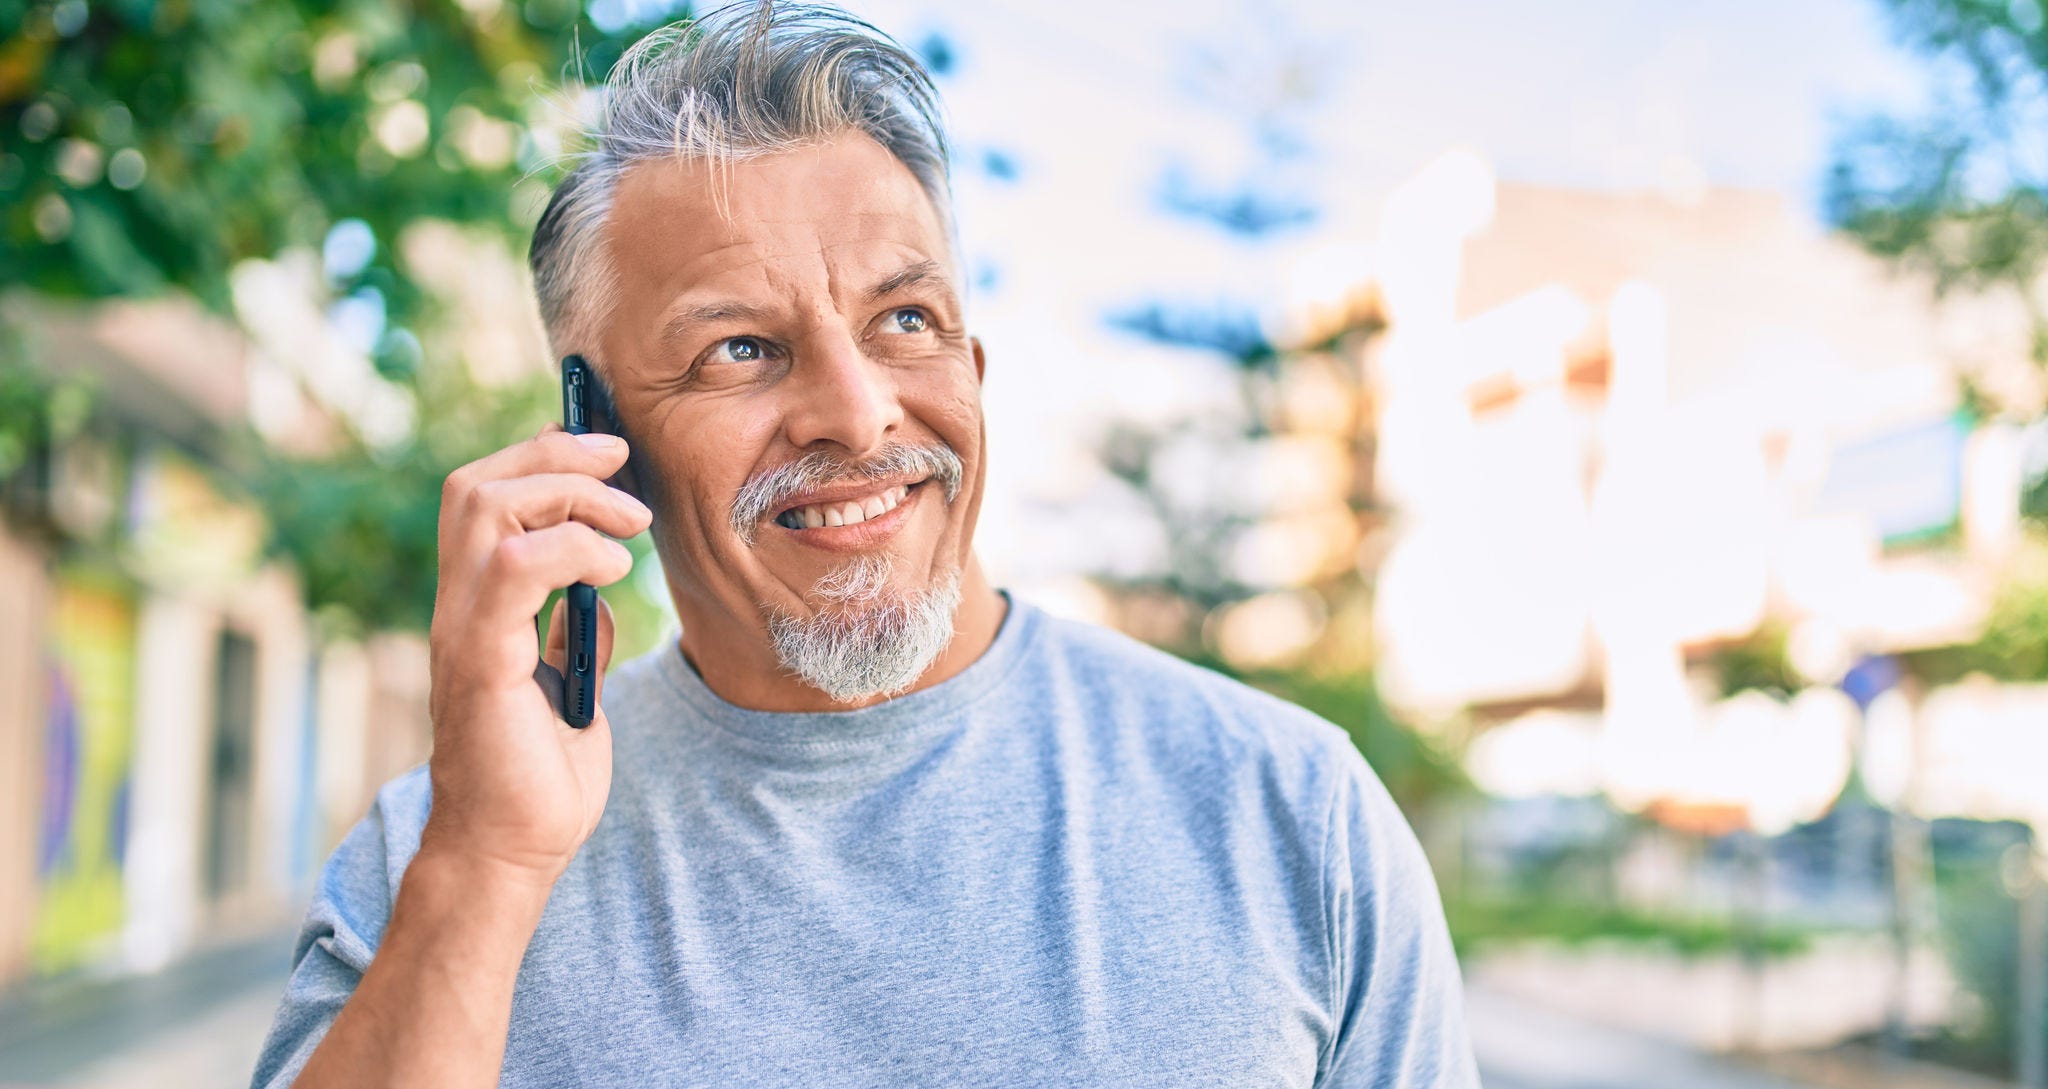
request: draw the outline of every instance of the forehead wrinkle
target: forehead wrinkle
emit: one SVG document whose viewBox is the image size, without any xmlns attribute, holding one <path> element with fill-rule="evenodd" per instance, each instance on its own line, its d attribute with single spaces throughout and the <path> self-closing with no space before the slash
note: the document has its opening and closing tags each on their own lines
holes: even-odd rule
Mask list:
<svg viewBox="0 0 2048 1089">
<path fill-rule="evenodd" d="M 857 298 L 871 304 L 886 295 L 922 283 L 936 284 L 954 297 L 946 266 L 917 245 L 900 237 L 870 235 L 837 241 L 814 239 L 773 253 L 758 253 L 718 272 L 711 281 L 741 278 L 753 282 L 742 288 L 689 289 L 672 301 L 656 331 L 657 343 L 667 347 L 686 339 L 692 327 L 725 320 L 767 320 L 781 311 L 816 311 L 823 299 L 839 300 L 842 275 L 834 255 L 847 249 L 883 247 L 899 252 L 856 263 L 887 267 L 889 262 L 909 260 L 861 291 Z M 718 247 L 691 260 L 692 265 L 740 250 L 763 248 L 769 240 L 751 239 Z M 806 306 L 805 282 L 816 272 L 823 272 L 825 295 Z M 756 292 L 774 297 L 768 306 L 746 301 L 744 295 Z M 700 293 L 711 297 L 687 305 L 683 300 Z M 814 227 L 808 220 L 788 221 Z M 845 279 L 862 275 L 847 271 Z"/>
<path fill-rule="evenodd" d="M 762 307 L 731 300 L 716 301 L 686 307 L 676 312 L 662 323 L 657 333 L 658 342 L 667 347 L 673 347 L 688 340 L 692 328 L 722 321 L 749 321 L 767 323 L 780 319 L 803 320 L 807 315 L 811 326 L 827 321 L 834 308 L 828 302 L 806 306 L 802 298 L 782 298 L 777 300 L 787 306 Z"/>
<path fill-rule="evenodd" d="M 689 306 L 674 313 L 664 321 L 658 334 L 659 343 L 667 344 L 684 339 L 692 327 L 728 320 L 761 320 L 768 313 L 761 308 L 735 301 L 722 301 Z"/>
</svg>

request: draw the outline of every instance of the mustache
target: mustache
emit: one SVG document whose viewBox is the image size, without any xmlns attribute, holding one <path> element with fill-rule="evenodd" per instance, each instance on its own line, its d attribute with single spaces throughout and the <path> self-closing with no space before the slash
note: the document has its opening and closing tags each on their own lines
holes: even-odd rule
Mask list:
<svg viewBox="0 0 2048 1089">
<path fill-rule="evenodd" d="M 944 442 L 930 446 L 890 443 L 871 458 L 851 462 L 830 451 L 818 450 L 789 463 L 758 473 L 745 483 L 735 497 L 730 516 L 732 530 L 744 541 L 751 544 L 762 521 L 802 492 L 838 483 L 907 477 L 928 478 L 941 484 L 948 504 L 957 496 L 964 472 L 961 458 Z"/>
</svg>

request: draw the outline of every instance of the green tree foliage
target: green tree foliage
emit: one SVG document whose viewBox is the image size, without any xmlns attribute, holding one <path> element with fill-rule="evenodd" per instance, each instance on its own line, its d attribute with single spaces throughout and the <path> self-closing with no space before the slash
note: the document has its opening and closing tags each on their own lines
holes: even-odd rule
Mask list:
<svg viewBox="0 0 2048 1089">
<path fill-rule="evenodd" d="M 1788 699 L 1805 686 L 1791 666 L 1786 648 L 1787 633 L 1781 625 L 1766 624 L 1743 638 L 1718 648 L 1713 655 L 1713 663 L 1724 698 L 1748 690 L 1756 690 L 1781 699 Z"/>
<path fill-rule="evenodd" d="M 1981 1013 L 1948 1027 L 1925 1045 L 1929 1058 L 2003 1078 L 2014 1076 L 2021 965 L 2018 955 L 2021 904 L 2016 896 L 2031 847 L 2026 826 L 2011 822 L 1974 824 L 1973 835 L 1936 842 L 1933 877 L 1939 901 L 1938 938 L 1959 987 L 1981 1003 Z M 2048 1032 L 2048 1024 L 2035 1031 Z"/>
<path fill-rule="evenodd" d="M 393 242 L 415 219 L 436 218 L 524 236 L 544 192 L 527 174 L 547 171 L 555 152 L 544 133 L 563 107 L 545 92 L 568 74 L 609 64 L 618 44 L 591 26 L 576 0 L 401 3 L 365 0 L 336 4 L 198 0 L 175 3 L 0 0 L 0 25 L 15 27 L 0 52 L 0 287 L 91 298 L 143 295 L 175 287 L 229 313 L 229 272 L 241 259 L 270 257 L 291 246 L 320 246 L 338 222 L 354 221 L 369 229 L 360 259 L 328 264 L 336 295 L 373 299 L 389 319 L 374 355 L 387 372 L 405 373 L 415 359 L 403 330 L 420 312 L 423 297 Z M 578 42 L 596 43 L 585 56 L 574 55 Z"/>
<path fill-rule="evenodd" d="M 1930 685 L 1949 683 L 1973 673 L 2008 682 L 2048 682 L 2048 532 L 2031 531 L 2017 561 L 2006 571 L 1980 633 L 1970 643 L 1911 652 L 1905 662 L 1912 672 Z"/>
<path fill-rule="evenodd" d="M 17 472 L 31 467 L 35 454 L 75 434 L 84 426 L 92 410 L 93 388 L 88 381 L 19 367 L 0 367 L 0 483 L 10 483 Z M 12 340 L 12 332 L 0 326 L 0 344 Z M 16 350 L 7 343 L 6 352 Z"/>
<path fill-rule="evenodd" d="M 1344 728 L 1398 803 L 1409 813 L 1420 812 L 1426 804 L 1469 789 L 1469 783 L 1456 759 L 1429 737 L 1396 718 L 1379 696 L 1375 681 L 1368 675 L 1337 675 L 1298 674 L 1268 681 L 1269 689 Z"/>
<path fill-rule="evenodd" d="M 355 436 L 316 461 L 283 460 L 244 434 L 222 446 L 237 481 L 263 505 L 273 525 L 272 547 L 301 571 L 310 604 L 350 628 L 424 627 L 432 605 L 439 482 L 452 468 L 533 430 L 554 413 L 546 383 L 494 390 L 472 380 L 463 359 L 426 359 L 421 347 L 446 311 L 407 263 L 402 240 L 410 226 L 430 220 L 457 224 L 520 255 L 579 123 L 574 100 L 646 26 L 682 15 L 682 3 L 561 0 L 345 0 L 329 3 L 234 0 L 0 0 L 0 245 L 0 291 L 97 301 L 179 291 L 232 318 L 235 266 L 301 248 L 321 253 L 325 296 L 385 377 L 400 384 L 415 402 L 419 424 L 404 441 L 375 450 Z M 0 330 L 7 348 L 0 402 L 56 386 L 20 363 L 22 339 Z M 49 441 L 27 424 L 0 432 L 0 453 Z"/>
<path fill-rule="evenodd" d="M 1938 288 L 2006 292 L 2022 301 L 2035 321 L 2035 358 L 2048 365 L 2048 313 L 2035 287 L 2048 263 L 2048 156 L 2042 140 L 2048 118 L 2048 36 L 2040 0 L 1882 0 L 1902 41 L 1930 58 L 1938 83 L 1937 105 L 1920 117 L 1874 116 L 1851 127 L 1839 138 L 1827 185 L 1827 215 L 1874 252 L 1933 275 Z"/>
<path fill-rule="evenodd" d="M 1777 922 L 1752 935 L 1743 934 L 1739 921 L 1709 914 L 1640 909 L 1592 901 L 1582 896 L 1524 894 L 1445 898 L 1445 909 L 1454 944 L 1461 957 L 1524 943 L 1539 943 L 1569 947 L 1626 945 L 1671 952 L 1685 958 L 1703 958 L 1742 952 L 1745 940 L 1755 943 L 1756 952 L 1767 958 L 1789 958 L 1811 947 L 1814 931 L 1792 924 Z"/>
<path fill-rule="evenodd" d="M 423 403 L 435 406 L 436 416 L 399 447 L 373 455 L 354 450 L 337 457 L 312 462 L 273 458 L 255 459 L 249 482 L 273 524 L 273 551 L 290 557 L 300 573 L 309 604 L 328 613 L 329 623 L 347 629 L 426 629 L 431 616 L 437 571 L 439 505 L 443 480 L 452 469 L 535 431 L 557 412 L 553 389 L 542 382 L 497 390 L 476 386 L 458 366 L 424 368 L 414 384 Z"/>
<path fill-rule="evenodd" d="M 1402 809 L 1413 815 L 1433 802 L 1472 790 L 1456 758 L 1432 738 L 1395 716 L 1378 694 L 1376 682 L 1369 672 L 1320 672 L 1312 670 L 1266 670 L 1238 674 L 1220 659 L 1195 657 L 1196 663 L 1227 673 L 1316 714 L 1345 730 Z"/>
<path fill-rule="evenodd" d="M 1289 364 L 1289 348 L 1272 342 L 1258 315 L 1268 300 L 1225 297 L 1126 300 L 1105 310 L 1103 324 L 1120 334 L 1190 353 L 1190 366 L 1220 363 L 1235 379 L 1239 404 L 1151 426 L 1123 420 L 1107 428 L 1094 445 L 1101 466 L 1126 486 L 1142 511 L 1158 528 L 1166 551 L 1153 570 L 1098 575 L 1102 582 L 1128 592 L 1162 591 L 1188 604 L 1191 626 L 1174 649 L 1190 653 L 1199 643 L 1200 620 L 1214 609 L 1256 593 L 1231 571 L 1230 552 L 1266 513 L 1175 492 L 1160 469 L 1178 442 L 1192 436 L 1219 449 L 1241 449 L 1273 434 L 1274 396 L 1279 374 Z M 1310 198 L 1314 153 L 1309 108 L 1320 101 L 1327 47 L 1286 17 L 1255 19 L 1244 37 L 1184 41 L 1169 52 L 1183 92 L 1217 124 L 1201 148 L 1163 147 L 1152 201 L 1160 212 L 1198 235 L 1227 237 L 1240 246 L 1263 246 L 1298 239 L 1317 222 L 1321 211 Z"/>
</svg>

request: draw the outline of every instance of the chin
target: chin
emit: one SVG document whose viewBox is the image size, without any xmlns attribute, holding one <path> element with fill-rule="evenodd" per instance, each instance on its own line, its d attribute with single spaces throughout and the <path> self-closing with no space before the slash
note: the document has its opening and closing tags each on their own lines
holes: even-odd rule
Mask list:
<svg viewBox="0 0 2048 1089">
<path fill-rule="evenodd" d="M 854 575 L 837 572 L 827 578 L 833 585 L 817 592 L 828 598 L 826 606 L 803 618 L 771 611 L 767 626 L 778 658 L 785 669 L 837 702 L 854 703 L 907 691 L 930 668 L 951 641 L 961 593 L 959 572 L 952 572 L 927 588 L 891 591 L 886 556 L 876 565 L 865 557 L 851 566 L 863 569 Z"/>
</svg>

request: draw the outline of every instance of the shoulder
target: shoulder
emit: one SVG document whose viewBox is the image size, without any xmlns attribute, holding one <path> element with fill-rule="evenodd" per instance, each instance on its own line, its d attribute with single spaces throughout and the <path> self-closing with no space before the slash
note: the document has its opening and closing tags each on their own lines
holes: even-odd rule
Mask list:
<svg viewBox="0 0 2048 1089">
<path fill-rule="evenodd" d="M 1347 733 L 1322 717 L 1261 690 L 1097 625 L 1041 615 L 1041 639 L 1048 666 L 1079 693 L 1103 728 L 1119 734 L 1124 744 L 1139 746 L 1154 764 L 1198 778 L 1254 776 L 1321 819 L 1346 781 L 1373 777 Z"/>
<path fill-rule="evenodd" d="M 431 808 L 432 792 L 428 766 L 422 763 L 390 780 L 378 790 L 369 809 L 335 851 L 323 876 L 323 885 L 343 887 L 323 888 L 322 892 L 349 893 L 361 896 L 380 894 L 387 901 L 395 898 L 400 878 L 416 853 Z"/>
<path fill-rule="evenodd" d="M 334 957 L 360 971 L 366 968 L 387 924 L 405 869 L 417 852 L 431 802 L 431 784 L 424 763 L 392 779 L 378 790 L 369 808 L 334 849 L 321 870 L 298 945 L 297 959 L 303 959 L 317 940 Z"/>
<path fill-rule="evenodd" d="M 423 762 L 396 776 L 379 789 L 370 814 L 385 824 L 386 829 L 411 829 L 415 840 L 430 811 L 432 794 L 429 766 Z"/>
</svg>

